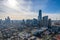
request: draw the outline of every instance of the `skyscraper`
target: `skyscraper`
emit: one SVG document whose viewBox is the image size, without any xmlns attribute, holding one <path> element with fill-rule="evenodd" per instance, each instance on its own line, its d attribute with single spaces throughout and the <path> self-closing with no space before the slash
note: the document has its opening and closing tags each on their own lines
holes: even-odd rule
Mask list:
<svg viewBox="0 0 60 40">
<path fill-rule="evenodd" d="M 44 16 L 43 19 L 43 26 L 47 27 L 48 25 L 48 16 Z"/>
<path fill-rule="evenodd" d="M 49 19 L 48 22 L 48 27 L 51 28 L 51 19 Z"/>
<path fill-rule="evenodd" d="M 42 19 L 42 10 L 39 10 L 38 21 L 41 21 Z"/>
<path fill-rule="evenodd" d="M 5 23 L 9 24 L 10 22 L 10 20 L 9 15 L 6 19 L 5 17 Z"/>
<path fill-rule="evenodd" d="M 42 25 L 42 10 L 39 10 L 38 19 L 38 26 L 41 27 Z"/>
</svg>

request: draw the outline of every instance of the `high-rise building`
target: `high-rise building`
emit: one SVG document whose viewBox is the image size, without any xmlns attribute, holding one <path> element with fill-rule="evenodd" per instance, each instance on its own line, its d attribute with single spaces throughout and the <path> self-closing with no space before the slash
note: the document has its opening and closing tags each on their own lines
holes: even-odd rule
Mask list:
<svg viewBox="0 0 60 40">
<path fill-rule="evenodd" d="M 39 10 L 38 19 L 38 26 L 41 27 L 42 25 L 42 21 L 41 23 L 42 19 L 42 10 Z"/>
<path fill-rule="evenodd" d="M 5 23 L 9 24 L 10 22 L 10 20 L 9 15 L 6 19 L 5 17 Z"/>
<path fill-rule="evenodd" d="M 48 25 L 48 16 L 44 16 L 43 19 L 43 26 L 47 27 Z"/>
<path fill-rule="evenodd" d="M 49 19 L 48 22 L 48 27 L 51 28 L 51 19 Z"/>
<path fill-rule="evenodd" d="M 42 10 L 39 10 L 38 21 L 41 21 L 42 19 Z"/>
</svg>

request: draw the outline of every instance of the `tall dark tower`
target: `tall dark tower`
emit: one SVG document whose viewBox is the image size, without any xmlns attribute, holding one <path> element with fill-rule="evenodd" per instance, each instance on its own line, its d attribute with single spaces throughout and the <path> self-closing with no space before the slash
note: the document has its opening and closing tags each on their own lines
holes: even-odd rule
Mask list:
<svg viewBox="0 0 60 40">
<path fill-rule="evenodd" d="M 39 10 L 38 21 L 41 21 L 42 19 L 42 10 Z"/>
</svg>

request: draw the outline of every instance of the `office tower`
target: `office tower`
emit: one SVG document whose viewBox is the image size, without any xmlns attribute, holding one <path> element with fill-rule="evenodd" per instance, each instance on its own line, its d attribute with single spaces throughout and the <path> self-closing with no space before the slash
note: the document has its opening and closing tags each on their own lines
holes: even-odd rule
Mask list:
<svg viewBox="0 0 60 40">
<path fill-rule="evenodd" d="M 43 19 L 43 26 L 47 27 L 48 25 L 48 16 L 44 16 Z"/>
<path fill-rule="evenodd" d="M 42 19 L 42 10 L 39 10 L 38 19 L 38 26 L 41 27 L 42 25 L 42 21 L 41 23 Z"/>
<path fill-rule="evenodd" d="M 35 27 L 39 26 L 38 25 L 37 19 L 33 18 L 32 23 L 33 26 Z"/>
<path fill-rule="evenodd" d="M 42 19 L 42 10 L 39 10 L 38 21 L 41 21 Z"/>
<path fill-rule="evenodd" d="M 9 15 L 6 19 L 5 17 L 5 23 L 9 24 L 10 22 L 10 20 Z"/>
<path fill-rule="evenodd" d="M 49 19 L 48 22 L 48 27 L 51 28 L 51 19 Z"/>
</svg>

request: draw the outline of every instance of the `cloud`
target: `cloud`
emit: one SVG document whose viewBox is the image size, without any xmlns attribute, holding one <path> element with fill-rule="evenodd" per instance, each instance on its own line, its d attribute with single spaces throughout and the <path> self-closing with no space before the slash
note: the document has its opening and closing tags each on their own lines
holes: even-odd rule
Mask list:
<svg viewBox="0 0 60 40">
<path fill-rule="evenodd" d="M 4 0 L 0 2 L 0 18 L 4 19 L 5 17 L 9 16 L 12 19 L 20 20 L 20 19 L 32 19 L 32 18 L 37 18 L 38 17 L 38 12 L 35 12 L 35 11 L 38 11 L 39 9 L 45 9 L 46 6 L 47 6 L 48 0 L 41 0 L 39 1 L 39 0 L 34 0 L 34 1 L 31 0 Z M 60 17 L 60 16 L 59 16 L 60 14 L 58 14 L 56 13 L 56 14 L 54 14 L 52 13 L 52 14 L 49 14 L 49 13 L 43 13 L 43 17 L 44 15 L 48 15 L 50 19 L 51 18 L 51 19 L 56 19 L 57 18 L 57 19 L 60 19 L 59 17 Z M 34 2 L 34 1 L 36 1 Z M 41 1 L 41 2 L 40 2 Z"/>
<path fill-rule="evenodd" d="M 29 0 L 28 2 L 24 0 L 16 0 L 18 1 L 15 0 L 11 1 L 13 0 L 8 0 L 0 3 L 2 3 L 2 4 L 0 8 L 1 9 L 0 12 L 1 15 L 0 18 L 4 19 L 4 17 L 9 16 L 12 18 L 10 19 L 25 19 L 32 18 L 35 17 L 31 15 L 35 15 L 33 13 L 35 12 L 30 12 L 32 2 Z M 3 14 L 2 15 L 2 13 L 3 13 Z M 29 16 L 29 17 L 28 18 L 28 16 Z"/>
</svg>

